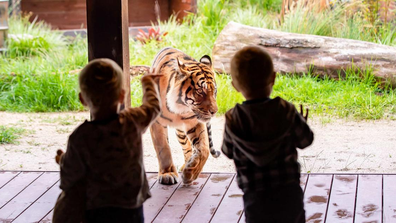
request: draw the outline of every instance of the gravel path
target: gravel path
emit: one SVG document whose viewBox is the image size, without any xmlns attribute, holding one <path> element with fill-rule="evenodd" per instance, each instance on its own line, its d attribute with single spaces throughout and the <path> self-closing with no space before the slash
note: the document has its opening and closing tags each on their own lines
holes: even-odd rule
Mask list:
<svg viewBox="0 0 396 223">
<path fill-rule="evenodd" d="M 360 173 L 396 173 L 396 121 L 370 121 L 352 122 L 341 120 L 331 120 L 314 117 L 308 121 L 315 133 L 315 139 L 313 144 L 304 150 L 299 150 L 299 157 L 303 172 L 333 173 L 337 172 Z M 54 159 L 56 149 L 65 149 L 68 136 L 81 122 L 89 117 L 88 112 L 70 113 L 16 113 L 0 112 L 0 125 L 26 129 L 24 136 L 18 140 L 19 144 L 0 144 L 0 170 L 60 170 Z M 208 172 L 235 172 L 233 162 L 223 155 L 218 158 L 209 157 L 203 171 Z M 153 148 L 149 131 L 144 134 L 144 154 L 146 171 L 158 171 L 158 165 L 154 148 Z M 212 128 L 215 148 L 220 150 L 224 125 L 224 117 L 220 116 L 212 119 Z M 179 168 L 183 163 L 183 156 L 174 133 L 171 128 L 169 134 L 174 162 Z"/>
</svg>

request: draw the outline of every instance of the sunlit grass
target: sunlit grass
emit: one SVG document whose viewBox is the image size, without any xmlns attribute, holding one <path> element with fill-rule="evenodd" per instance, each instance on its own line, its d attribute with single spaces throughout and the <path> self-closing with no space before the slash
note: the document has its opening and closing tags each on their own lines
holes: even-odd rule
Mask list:
<svg viewBox="0 0 396 223">
<path fill-rule="evenodd" d="M 204 54 L 211 55 L 214 43 L 221 30 L 231 21 L 253 26 L 291 32 L 346 38 L 373 42 L 392 46 L 396 46 L 396 32 L 391 23 L 372 29 L 366 17 L 358 13 L 348 15 L 341 6 L 330 11 L 310 12 L 298 9 L 285 16 L 282 24 L 277 13 L 280 11 L 281 0 L 247 0 L 243 1 L 227 0 L 199 0 L 197 15 L 190 15 L 181 25 L 173 17 L 167 22 L 160 23 L 160 30 L 168 33 L 161 42 L 151 42 L 145 45 L 130 39 L 130 65 L 150 65 L 157 52 L 164 47 L 170 46 L 181 50 L 198 60 Z M 87 63 L 87 39 L 78 37 L 74 40 L 66 39 L 58 32 L 50 30 L 48 26 L 42 23 L 29 23 L 26 18 L 19 21 L 12 18 L 10 22 L 10 34 L 28 34 L 34 38 L 43 39 L 42 43 L 32 41 L 18 42 L 11 39 L 8 43 L 8 53 L 0 56 L 0 110 L 26 112 L 71 111 L 84 110 L 78 100 L 77 71 Z M 348 71 L 345 79 L 335 80 L 315 77 L 315 73 L 299 77 L 288 75 L 278 75 L 272 97 L 280 96 L 296 105 L 301 104 L 308 106 L 313 114 L 362 119 L 394 118 L 396 113 L 395 102 L 395 90 L 379 85 L 370 74 L 363 75 L 358 71 Z M 217 75 L 218 95 L 217 101 L 220 115 L 244 100 L 241 94 L 232 89 L 229 75 Z M 131 83 L 132 106 L 139 106 L 141 102 L 141 92 L 140 77 L 133 77 Z"/>
<path fill-rule="evenodd" d="M 338 81 L 331 79 L 314 77 L 310 75 L 306 75 L 301 77 L 288 75 L 277 75 L 276 81 L 271 98 L 279 96 L 293 103 L 297 108 L 300 103 L 304 105 L 310 109 L 310 114 L 319 115 L 327 115 L 340 118 L 365 119 L 396 118 L 396 91 L 386 88 L 381 88 L 374 82 L 371 75 L 362 78 L 357 78 L 355 73 L 348 71 L 346 76 L 343 81 Z M 230 75 L 216 75 L 216 81 L 218 89 L 217 103 L 219 108 L 218 115 L 222 115 L 237 104 L 244 102 L 244 97 L 232 87 Z M 131 82 L 131 95 L 133 107 L 141 105 L 141 92 L 140 77 L 135 77 Z"/>
<path fill-rule="evenodd" d="M 8 127 L 1 125 L 0 126 L 0 144 L 14 144 L 18 143 L 17 140 L 25 131 L 25 130 L 20 128 Z"/>
</svg>

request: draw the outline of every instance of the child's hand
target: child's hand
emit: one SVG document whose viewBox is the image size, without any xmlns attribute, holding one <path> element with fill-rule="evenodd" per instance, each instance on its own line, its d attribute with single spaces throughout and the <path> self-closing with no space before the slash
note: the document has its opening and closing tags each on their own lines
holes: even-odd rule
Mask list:
<svg viewBox="0 0 396 223">
<path fill-rule="evenodd" d="M 304 105 L 300 104 L 300 113 L 304 118 L 307 122 L 309 110 L 310 109 L 306 108 L 306 113 L 304 116 L 303 106 Z"/>
<path fill-rule="evenodd" d="M 58 151 L 57 149 L 57 155 L 55 156 L 55 160 L 58 165 L 60 162 L 61 156 L 65 153 L 63 151 L 59 149 Z"/>
</svg>

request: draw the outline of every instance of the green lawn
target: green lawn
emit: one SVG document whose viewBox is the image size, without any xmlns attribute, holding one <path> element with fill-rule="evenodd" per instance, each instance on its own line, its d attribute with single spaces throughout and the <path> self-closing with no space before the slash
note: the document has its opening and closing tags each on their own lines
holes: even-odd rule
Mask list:
<svg viewBox="0 0 396 223">
<path fill-rule="evenodd" d="M 160 24 L 160 30 L 168 33 L 161 42 L 154 41 L 144 44 L 130 39 L 131 65 L 150 65 L 155 54 L 163 47 L 170 46 L 177 48 L 196 58 L 206 54 L 211 55 L 212 48 L 218 34 L 229 21 L 233 21 L 248 25 L 291 32 L 355 39 L 396 46 L 396 29 L 389 23 L 385 24 L 376 18 L 370 20 L 370 11 L 362 10 L 357 13 L 348 13 L 349 6 L 339 6 L 331 10 L 313 14 L 299 8 L 285 17 L 283 23 L 280 23 L 279 14 L 282 0 L 199 0 L 198 5 L 198 14 L 189 16 L 181 25 L 173 19 Z M 0 110 L 18 112 L 38 112 L 77 111 L 85 109 L 79 103 L 77 95 L 78 91 L 77 80 L 78 71 L 87 63 L 87 39 L 80 37 L 68 40 L 58 32 L 50 29 L 46 24 L 38 22 L 30 23 L 27 18 L 17 19 L 11 17 L 9 24 L 11 36 L 8 41 L 8 53 L 0 56 Z M 311 114 L 322 115 L 341 118 L 364 119 L 394 119 L 396 115 L 396 91 L 376 82 L 371 73 L 361 73 L 357 71 L 347 71 L 347 77 L 338 81 L 318 78 L 313 73 L 300 77 L 289 75 L 278 75 L 272 96 L 280 96 L 296 104 L 303 104 L 311 109 Z M 219 114 L 223 114 L 237 103 L 243 101 L 243 97 L 232 88 L 229 75 L 217 75 Z M 141 101 L 140 77 L 132 78 L 131 86 L 132 106 L 138 106 Z"/>
</svg>

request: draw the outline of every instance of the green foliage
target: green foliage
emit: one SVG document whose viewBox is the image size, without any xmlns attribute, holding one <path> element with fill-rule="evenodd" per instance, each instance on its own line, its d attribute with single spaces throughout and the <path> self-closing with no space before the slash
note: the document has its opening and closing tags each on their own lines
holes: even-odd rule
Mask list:
<svg viewBox="0 0 396 223">
<path fill-rule="evenodd" d="M 227 9 L 226 11 L 226 6 L 229 5 L 229 0 L 201 0 L 200 4 L 198 6 L 198 13 L 202 18 L 201 23 L 205 26 L 203 27 L 208 27 L 209 29 L 217 31 L 218 28 L 223 28 L 227 21 L 226 18 Z"/>
<path fill-rule="evenodd" d="M 270 11 L 275 12 L 280 12 L 282 4 L 282 0 L 251 0 L 241 1 L 235 0 L 232 2 L 238 3 L 240 8 L 252 7 L 256 8 L 261 11 L 264 12 Z"/>
<path fill-rule="evenodd" d="M 10 34 L 30 35 L 46 43 L 44 47 L 32 44 L 28 44 L 25 48 L 9 39 L 8 52 L 4 55 L 0 55 L 0 110 L 31 112 L 82 110 L 83 108 L 80 104 L 77 97 L 77 75 L 71 71 L 82 68 L 87 62 L 87 46 L 86 39 L 79 37 L 73 40 L 66 40 L 61 33 L 55 31 L 51 31 L 49 27 L 43 23 L 29 23 L 27 17 L 23 17 L 20 21 L 15 18 L 10 19 Z"/>
<path fill-rule="evenodd" d="M 394 119 L 395 115 L 396 91 L 385 86 L 381 86 L 375 79 L 369 70 L 366 72 L 362 72 L 358 70 L 347 70 L 345 77 L 339 77 L 343 80 L 338 81 L 333 79 L 316 77 L 310 74 L 301 77 L 286 75 L 278 75 L 274 89 L 273 97 L 280 96 L 292 102 L 296 105 L 301 104 L 307 105 L 315 115 L 328 115 L 345 118 L 364 119 L 378 119 L 386 117 Z"/>
<path fill-rule="evenodd" d="M 217 89 L 218 91 L 217 96 L 218 114 L 223 114 L 228 110 L 235 106 L 237 103 L 241 103 L 245 100 L 241 93 L 237 92 L 232 86 L 231 81 L 231 77 L 228 75 L 217 75 L 216 78 Z"/>
<path fill-rule="evenodd" d="M 132 78 L 131 79 L 131 107 L 137 107 L 141 105 L 142 103 L 142 96 L 143 96 L 142 92 L 141 79 L 141 75 L 137 76 L 136 76 Z"/>
<path fill-rule="evenodd" d="M 197 59 L 205 55 L 211 55 L 214 43 L 219 33 L 229 21 L 233 21 L 247 25 L 284 31 L 346 38 L 373 42 L 392 46 L 396 46 L 396 30 L 391 22 L 380 22 L 377 17 L 370 17 L 371 10 L 366 3 L 358 6 L 356 11 L 343 4 L 337 5 L 332 9 L 319 12 L 300 9 L 295 10 L 285 16 L 283 23 L 277 18 L 283 0 L 199 0 L 198 5 L 198 13 L 187 17 L 181 24 L 173 17 L 167 22 L 159 22 L 160 31 L 169 33 L 160 41 L 150 41 L 146 44 L 130 39 L 130 65 L 150 65 L 156 53 L 161 49 L 168 46 L 177 48 Z M 63 111 L 83 109 L 78 100 L 77 72 L 87 63 L 87 43 L 85 38 L 78 37 L 74 40 L 66 39 L 57 31 L 51 31 L 47 25 L 37 22 L 29 23 L 26 17 L 20 21 L 13 18 L 10 21 L 10 34 L 33 36 L 18 42 L 11 38 L 8 42 L 8 53 L 0 56 L 0 110 L 15 111 Z M 337 80 L 316 77 L 315 74 L 308 74 L 302 77 L 287 75 L 278 75 L 272 97 L 280 96 L 297 105 L 301 103 L 309 107 L 313 114 L 364 119 L 395 118 L 396 111 L 395 90 L 379 84 L 372 75 L 370 69 L 364 71 L 349 69 Z M 237 103 L 241 103 L 244 99 L 242 95 L 234 90 L 229 75 L 217 75 L 218 97 L 219 114 L 223 114 Z M 140 106 L 142 97 L 140 81 L 140 76 L 132 78 L 131 85 L 132 106 Z"/>
<path fill-rule="evenodd" d="M 283 31 L 295 33 L 309 34 L 327 36 L 332 36 L 333 32 L 333 28 L 337 23 L 342 11 L 340 8 L 338 8 L 332 11 L 324 11 L 317 13 L 313 13 L 310 11 L 300 8 L 298 8 L 291 13 L 286 15 L 284 19 L 284 22 L 280 25 L 279 30 Z"/>
<path fill-rule="evenodd" d="M 0 110 L 30 112 L 43 112 L 60 111 L 81 110 L 82 108 L 77 97 L 78 93 L 76 84 L 77 82 L 77 76 L 68 74 L 58 73 L 57 74 L 47 73 L 36 74 L 32 73 L 33 74 L 20 74 L 13 76 L 6 76 L 0 83 L 0 87 L 1 91 L 0 96 Z"/>
<path fill-rule="evenodd" d="M 20 136 L 20 135 L 24 133 L 25 131 L 24 129 L 9 127 L 5 127 L 7 126 L 0 125 L 0 144 L 15 144 L 18 142 L 16 141 Z"/>
<path fill-rule="evenodd" d="M 47 52 L 56 48 L 64 47 L 66 44 L 65 39 L 59 32 L 51 30 L 50 26 L 43 22 L 36 22 L 36 20 L 30 23 L 29 20 L 29 16 L 21 17 L 22 18 L 11 17 L 9 21 L 9 34 L 6 45 L 7 45 L 7 53 L 10 58 L 35 56 Z"/>
</svg>

